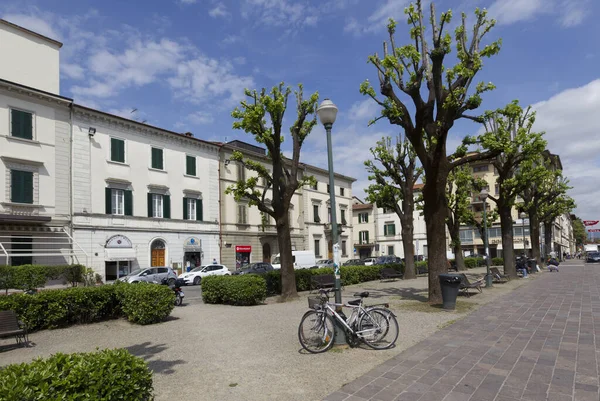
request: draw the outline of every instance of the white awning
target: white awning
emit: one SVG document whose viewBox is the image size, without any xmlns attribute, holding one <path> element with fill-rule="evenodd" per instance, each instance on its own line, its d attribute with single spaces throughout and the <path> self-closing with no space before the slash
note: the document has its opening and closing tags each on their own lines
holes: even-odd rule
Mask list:
<svg viewBox="0 0 600 401">
<path fill-rule="evenodd" d="M 513 243 L 513 249 L 516 250 L 523 250 L 523 243 Z M 498 250 L 502 250 L 503 248 L 501 243 L 499 243 L 496 249 Z M 530 247 L 528 243 L 527 249 L 530 249 Z"/>
<path fill-rule="evenodd" d="M 105 261 L 128 261 L 136 259 L 136 253 L 135 249 L 131 248 L 105 248 Z"/>
</svg>

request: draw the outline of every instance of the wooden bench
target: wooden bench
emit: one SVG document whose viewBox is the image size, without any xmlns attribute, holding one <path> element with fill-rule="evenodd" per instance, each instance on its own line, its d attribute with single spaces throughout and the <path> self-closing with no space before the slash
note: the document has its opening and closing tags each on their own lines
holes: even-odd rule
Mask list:
<svg viewBox="0 0 600 401">
<path fill-rule="evenodd" d="M 15 337 L 17 343 L 27 347 L 29 341 L 26 327 L 19 321 L 15 312 L 9 310 L 7 311 L 0 311 L 0 338 Z"/>
<path fill-rule="evenodd" d="M 470 297 L 469 289 L 476 289 L 481 293 L 482 293 L 482 289 L 481 287 L 484 283 L 483 279 L 478 280 L 475 282 L 471 283 L 467 277 L 466 274 L 460 274 L 461 278 L 461 282 L 459 288 L 460 292 L 468 297 Z"/>
<path fill-rule="evenodd" d="M 382 268 L 380 272 L 380 277 L 381 281 L 385 280 L 389 280 L 402 279 L 403 275 L 402 273 L 392 268 Z"/>
<path fill-rule="evenodd" d="M 310 291 L 328 288 L 333 288 L 335 285 L 335 274 L 321 274 L 319 275 L 312 275 L 311 280 Z"/>
</svg>

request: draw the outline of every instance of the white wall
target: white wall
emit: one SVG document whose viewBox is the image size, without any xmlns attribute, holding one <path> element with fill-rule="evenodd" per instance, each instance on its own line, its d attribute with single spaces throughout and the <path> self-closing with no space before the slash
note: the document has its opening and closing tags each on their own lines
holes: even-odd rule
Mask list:
<svg viewBox="0 0 600 401">
<path fill-rule="evenodd" d="M 59 94 L 60 89 L 59 74 L 59 45 L 47 40 L 9 25 L 0 20 L 0 52 L 2 59 L 0 66 L 0 78 L 55 94 Z"/>
</svg>

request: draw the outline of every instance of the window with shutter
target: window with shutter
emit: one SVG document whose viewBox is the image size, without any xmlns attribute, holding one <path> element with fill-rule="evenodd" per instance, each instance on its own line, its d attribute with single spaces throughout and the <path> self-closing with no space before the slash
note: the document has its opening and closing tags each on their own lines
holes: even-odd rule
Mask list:
<svg viewBox="0 0 600 401">
<path fill-rule="evenodd" d="M 11 109 L 11 136 L 17 137 L 19 138 L 33 140 L 33 114 L 22 110 Z"/>
<path fill-rule="evenodd" d="M 111 138 L 111 161 L 123 163 L 125 163 L 125 141 L 121 139 L 115 138 Z"/>
<path fill-rule="evenodd" d="M 189 215 L 188 204 L 189 199 L 184 197 L 183 200 L 183 218 L 184 220 L 188 220 L 189 219 Z"/>
<path fill-rule="evenodd" d="M 197 199 L 196 202 L 196 220 L 199 221 L 203 221 L 203 203 L 202 199 Z"/>
<path fill-rule="evenodd" d="M 190 155 L 186 156 L 186 174 L 192 176 L 196 176 L 196 157 L 194 156 L 188 156 Z"/>
<path fill-rule="evenodd" d="M 132 191 L 130 190 L 124 190 L 124 214 L 127 216 L 132 216 L 133 214 L 133 208 Z"/>
<path fill-rule="evenodd" d="M 164 169 L 163 158 L 163 149 L 157 148 L 152 148 L 151 151 L 151 164 L 152 168 L 162 170 Z"/>
<path fill-rule="evenodd" d="M 16 170 L 11 170 L 11 202 L 20 203 L 24 203 L 33 204 L 33 172 Z"/>
<path fill-rule="evenodd" d="M 116 215 L 125 215 L 125 195 L 124 190 L 116 189 L 112 189 L 112 199 L 111 203 L 112 207 L 111 214 Z"/>
<path fill-rule="evenodd" d="M 163 195 L 159 194 L 151 194 L 152 209 L 150 218 L 151 217 L 159 218 L 163 218 L 163 211 L 164 213 L 163 204 Z"/>
<path fill-rule="evenodd" d="M 168 195 L 162 195 L 163 203 L 163 218 L 170 218 L 170 196 Z"/>
</svg>

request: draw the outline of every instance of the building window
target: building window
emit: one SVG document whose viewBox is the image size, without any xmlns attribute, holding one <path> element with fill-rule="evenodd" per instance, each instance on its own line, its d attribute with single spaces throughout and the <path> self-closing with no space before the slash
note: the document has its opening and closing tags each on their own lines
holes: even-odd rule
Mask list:
<svg viewBox="0 0 600 401">
<path fill-rule="evenodd" d="M 368 244 L 369 242 L 369 232 L 367 231 L 362 231 L 360 232 L 359 233 L 359 244 Z"/>
<path fill-rule="evenodd" d="M 25 254 L 22 256 L 11 256 L 11 265 L 14 266 L 29 265 L 33 264 L 33 258 L 31 255 L 33 251 L 33 239 L 30 237 L 11 237 L 11 252 L 14 254 Z"/>
<path fill-rule="evenodd" d="M 327 193 L 330 193 L 331 189 L 330 191 L 330 186 L 331 185 L 327 184 Z"/>
<path fill-rule="evenodd" d="M 391 209 L 387 208 L 384 207 L 382 213 L 385 214 L 389 214 L 393 212 Z"/>
<path fill-rule="evenodd" d="M 203 208 L 202 199 L 188 198 L 183 197 L 183 220 L 190 220 L 203 221 Z"/>
<path fill-rule="evenodd" d="M 186 158 L 186 174 L 192 176 L 196 176 L 196 157 L 187 155 Z"/>
<path fill-rule="evenodd" d="M 106 205 L 105 213 L 115 215 L 123 215 L 132 216 L 132 191 L 112 188 L 106 188 L 106 197 L 105 201 Z"/>
<path fill-rule="evenodd" d="M 345 216 L 346 210 L 344 209 L 340 209 L 341 217 L 341 223 L 344 225 L 348 224 L 347 223 L 346 218 L 346 214 Z"/>
<path fill-rule="evenodd" d="M 345 189 L 342 187 L 340 187 L 340 196 L 344 196 L 345 192 Z"/>
<path fill-rule="evenodd" d="M 237 218 L 238 224 L 247 224 L 247 207 L 244 205 L 238 205 L 238 214 Z"/>
<path fill-rule="evenodd" d="M 237 167 L 237 173 L 238 181 L 244 181 L 246 180 L 245 167 L 243 163 L 244 162 L 238 162 Z"/>
<path fill-rule="evenodd" d="M 314 190 L 318 190 L 318 183 L 316 180 L 315 183 L 310 187 Z"/>
<path fill-rule="evenodd" d="M 115 138 L 111 138 L 111 161 L 116 162 L 125 163 L 125 141 L 121 139 Z"/>
<path fill-rule="evenodd" d="M 473 230 L 471 229 L 467 229 L 469 230 L 461 230 L 460 233 L 460 239 L 461 243 L 472 243 L 473 241 Z"/>
<path fill-rule="evenodd" d="M 499 185 L 497 182 L 495 185 L 495 195 L 499 195 Z"/>
<path fill-rule="evenodd" d="M 33 114 L 22 110 L 11 109 L 11 136 L 29 140 L 33 140 Z"/>
<path fill-rule="evenodd" d="M 491 227 L 493 228 L 488 228 L 488 234 L 490 238 L 499 237 L 501 237 L 501 228 L 499 227 Z"/>
<path fill-rule="evenodd" d="M 315 256 L 317 257 L 321 257 L 320 248 L 320 241 L 319 239 L 315 239 L 314 242 L 314 248 Z"/>
<path fill-rule="evenodd" d="M 164 169 L 163 158 L 163 149 L 153 147 L 152 149 L 151 147 L 151 167 L 154 169 L 162 170 Z"/>
<path fill-rule="evenodd" d="M 313 221 L 316 223 L 320 223 L 321 221 L 319 214 L 319 205 L 313 204 Z"/>
<path fill-rule="evenodd" d="M 474 173 L 479 172 L 485 172 L 489 171 L 489 165 L 478 165 L 480 166 L 475 166 L 473 167 L 473 171 Z"/>
<path fill-rule="evenodd" d="M 343 240 L 342 242 L 341 240 L 341 246 L 342 256 L 347 256 L 347 241 Z"/>
<path fill-rule="evenodd" d="M 387 247 L 387 254 L 390 255 L 394 255 L 394 247 L 395 246 L 391 245 Z"/>
<path fill-rule="evenodd" d="M 358 216 L 358 222 L 361 223 L 368 223 L 368 213 L 359 213 Z"/>
<path fill-rule="evenodd" d="M 148 217 L 161 218 L 170 218 L 170 196 L 166 195 L 153 193 L 148 193 Z"/>
<path fill-rule="evenodd" d="M 331 207 L 328 207 L 328 222 L 331 223 L 332 221 L 331 211 Z"/>
<path fill-rule="evenodd" d="M 393 236 L 396 234 L 395 231 L 395 223 L 385 223 L 384 228 L 384 236 Z"/>
<path fill-rule="evenodd" d="M 11 170 L 11 202 L 20 203 L 33 204 L 33 172 L 16 170 Z"/>
</svg>

